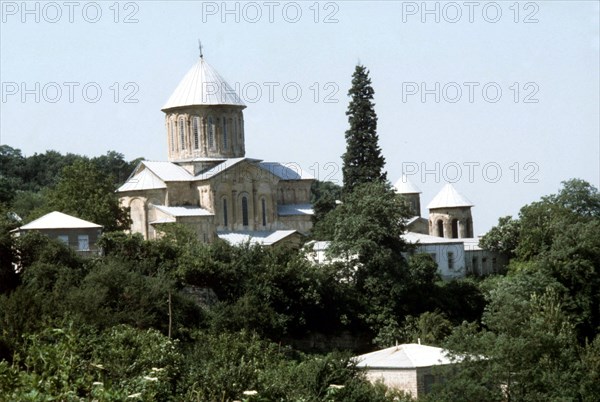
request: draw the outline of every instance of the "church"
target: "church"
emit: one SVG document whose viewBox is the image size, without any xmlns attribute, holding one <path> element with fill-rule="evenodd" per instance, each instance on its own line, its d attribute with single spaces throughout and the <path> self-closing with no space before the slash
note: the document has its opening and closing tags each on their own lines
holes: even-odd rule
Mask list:
<svg viewBox="0 0 600 402">
<path fill-rule="evenodd" d="M 132 222 L 131 233 L 141 233 L 145 239 L 155 239 L 162 224 L 179 222 L 193 229 L 204 242 L 211 242 L 217 237 L 236 243 L 247 241 L 258 244 L 271 245 L 286 242 L 299 243 L 301 238 L 312 229 L 311 186 L 315 179 L 296 166 L 250 158 L 245 155 L 245 136 L 243 111 L 247 107 L 231 87 L 201 54 L 199 59 L 183 78 L 164 106 L 168 161 L 142 161 L 123 185 L 117 190 L 122 206 L 130 209 Z"/>
</svg>

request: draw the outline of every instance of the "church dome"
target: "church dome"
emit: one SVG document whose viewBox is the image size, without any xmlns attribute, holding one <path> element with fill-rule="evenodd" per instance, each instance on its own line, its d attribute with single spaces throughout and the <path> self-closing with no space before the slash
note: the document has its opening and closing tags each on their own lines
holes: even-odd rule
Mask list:
<svg viewBox="0 0 600 402">
<path fill-rule="evenodd" d="M 394 185 L 396 192 L 400 194 L 420 194 L 421 191 L 404 173 L 396 182 Z"/>
<path fill-rule="evenodd" d="M 472 207 L 474 204 L 462 195 L 450 184 L 446 184 L 442 189 L 427 206 L 428 209 L 448 208 L 463 207 Z"/>
<path fill-rule="evenodd" d="M 247 107 L 238 95 L 218 72 L 201 56 L 197 62 L 188 72 L 184 77 L 161 110 L 166 111 L 174 108 L 194 106 L 204 106 L 225 105 L 238 106 L 243 108 Z"/>
</svg>

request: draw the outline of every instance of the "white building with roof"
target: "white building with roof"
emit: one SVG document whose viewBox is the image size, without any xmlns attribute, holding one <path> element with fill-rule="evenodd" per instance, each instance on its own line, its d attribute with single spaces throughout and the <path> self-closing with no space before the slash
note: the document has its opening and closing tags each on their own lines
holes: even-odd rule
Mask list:
<svg viewBox="0 0 600 402">
<path fill-rule="evenodd" d="M 474 205 L 465 197 L 456 190 L 452 184 L 447 183 L 426 207 L 429 209 L 429 234 L 434 236 L 448 238 L 473 238 L 473 225 L 471 209 Z"/>
<path fill-rule="evenodd" d="M 501 272 L 508 262 L 505 256 L 483 249 L 479 245 L 479 238 L 473 237 L 473 222 L 471 209 L 474 205 L 468 198 L 463 195 L 451 184 L 445 184 L 427 206 L 429 213 L 428 219 L 421 217 L 420 213 L 407 220 L 407 233 L 403 236 L 407 242 L 416 245 L 415 252 L 429 254 L 436 262 L 438 266 L 438 272 L 442 278 L 447 280 L 463 277 L 468 274 L 480 276 Z M 413 210 L 415 205 L 420 205 L 420 191 L 417 186 L 413 184 L 407 176 L 403 175 L 394 185 L 396 192 L 404 197 L 414 213 L 421 210 Z"/>
<path fill-rule="evenodd" d="M 80 254 L 85 255 L 98 255 L 101 251 L 96 244 L 102 232 L 102 226 L 58 211 L 54 211 L 43 216 L 35 220 L 12 231 L 17 237 L 31 231 L 37 231 L 53 239 L 59 240 Z"/>
<path fill-rule="evenodd" d="M 354 358 L 357 366 L 365 369 L 367 379 L 373 383 L 382 382 L 388 387 L 402 390 L 417 398 L 429 393 L 433 384 L 443 381 L 443 377 L 433 368 L 448 365 L 453 363 L 447 356 L 447 351 L 441 348 L 417 344 L 404 344 L 361 355 Z"/>
<path fill-rule="evenodd" d="M 245 156 L 245 138 L 243 112 L 246 106 L 232 88 L 202 56 L 184 77 L 164 106 L 168 161 L 142 161 L 118 191 L 122 205 L 130 209 L 132 221 L 131 232 L 142 234 L 147 239 L 155 238 L 161 224 L 177 222 L 185 224 L 194 229 L 200 238 L 207 242 L 219 237 L 236 243 L 245 238 L 251 243 L 278 244 L 294 234 L 307 233 L 312 227 L 311 185 L 315 179 L 293 163 L 266 162 Z"/>
</svg>

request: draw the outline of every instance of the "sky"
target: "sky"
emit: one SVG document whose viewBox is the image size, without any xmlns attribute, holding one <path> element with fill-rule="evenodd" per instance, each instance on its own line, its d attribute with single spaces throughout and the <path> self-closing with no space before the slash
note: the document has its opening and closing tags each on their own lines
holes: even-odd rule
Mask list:
<svg viewBox="0 0 600 402">
<path fill-rule="evenodd" d="M 367 67 L 372 81 L 379 139 L 389 180 L 393 183 L 404 174 L 421 189 L 421 215 L 427 217 L 427 204 L 448 181 L 472 202 L 475 234 L 483 234 L 503 215 L 517 216 L 520 207 L 559 190 L 562 181 L 578 177 L 600 187 L 600 128 L 599 1 L 475 2 L 350 1 L 296 2 L 149 1 L 45 2 L 1 1 L 0 46 L 0 81 L 3 87 L 0 108 L 0 143 L 20 149 L 26 157 L 49 150 L 97 156 L 114 149 L 129 159 L 167 160 L 167 147 L 162 106 L 199 56 L 198 40 L 202 41 L 204 57 L 238 93 L 247 106 L 245 113 L 246 156 L 300 167 L 317 178 L 341 183 L 341 157 L 345 149 L 346 113 L 352 76 L 357 63 Z"/>
</svg>

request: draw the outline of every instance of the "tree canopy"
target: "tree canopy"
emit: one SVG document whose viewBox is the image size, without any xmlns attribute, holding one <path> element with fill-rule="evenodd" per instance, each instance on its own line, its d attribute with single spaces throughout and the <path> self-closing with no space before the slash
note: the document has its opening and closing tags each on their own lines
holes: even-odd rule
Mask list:
<svg viewBox="0 0 600 402">
<path fill-rule="evenodd" d="M 374 93 L 368 71 L 363 65 L 357 65 L 352 77 L 352 85 L 348 93 L 351 99 L 346 113 L 350 127 L 345 133 L 346 141 L 346 151 L 342 157 L 343 161 L 342 174 L 343 172 L 344 193 L 351 193 L 355 187 L 361 184 L 374 181 L 386 181 L 386 175 L 384 169 L 385 161 L 378 143 L 377 126 L 377 117 L 374 107 L 373 99 Z"/>
</svg>

